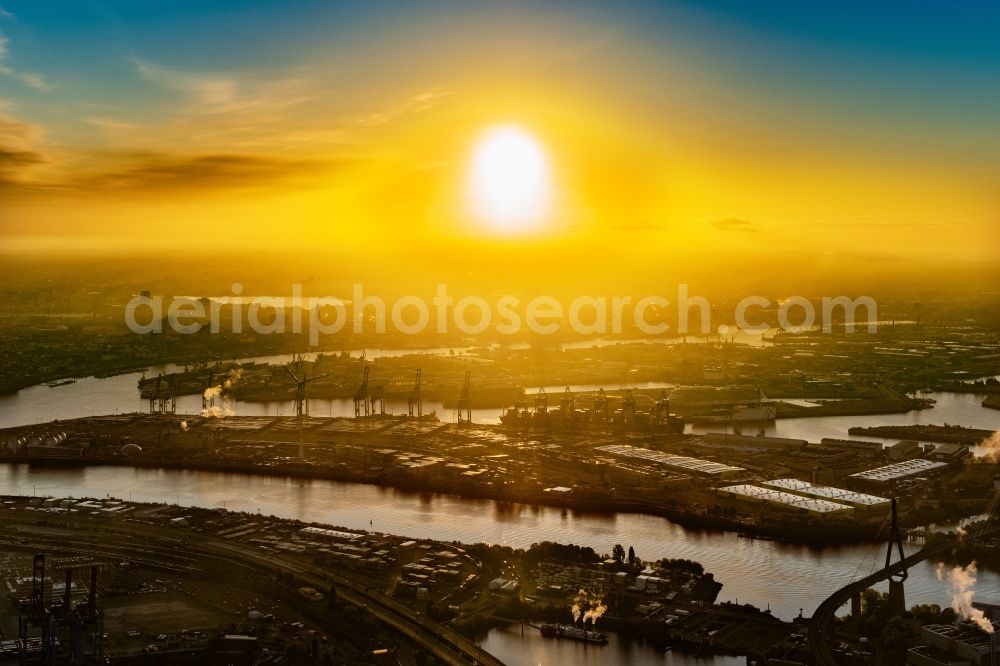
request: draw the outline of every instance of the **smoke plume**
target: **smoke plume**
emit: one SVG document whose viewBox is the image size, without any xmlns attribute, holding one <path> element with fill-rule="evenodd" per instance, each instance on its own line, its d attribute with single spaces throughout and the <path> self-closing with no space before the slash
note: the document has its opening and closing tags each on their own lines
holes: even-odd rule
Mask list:
<svg viewBox="0 0 1000 666">
<path fill-rule="evenodd" d="M 214 418 L 219 418 L 231 416 L 235 416 L 236 412 L 231 402 L 225 401 L 221 406 L 215 405 L 202 409 L 200 413 L 201 417 Z"/>
<path fill-rule="evenodd" d="M 581 614 L 581 603 L 586 604 L 587 596 L 585 591 L 580 589 L 571 607 L 571 612 L 575 623 L 579 621 Z"/>
<path fill-rule="evenodd" d="M 978 458 L 982 461 L 995 463 L 1000 462 L 1000 431 L 996 431 L 989 437 L 980 442 L 977 446 L 982 450 L 982 455 Z"/>
<path fill-rule="evenodd" d="M 591 595 L 585 589 L 580 589 L 577 594 L 571 607 L 571 611 L 574 619 L 574 623 L 578 622 L 582 619 L 585 625 L 588 622 L 595 623 L 606 612 L 607 607 L 603 602 L 603 598 L 599 595 Z"/>
<path fill-rule="evenodd" d="M 242 368 L 237 368 L 229 371 L 223 385 L 224 389 L 228 390 L 232 389 L 241 378 L 242 374 Z"/>
<path fill-rule="evenodd" d="M 987 619 L 982 611 L 972 606 L 972 602 L 975 592 L 973 588 L 976 582 L 976 562 L 974 561 L 966 567 L 956 566 L 948 571 L 948 579 L 951 587 L 952 595 L 951 603 L 953 609 L 959 617 L 973 622 L 987 633 L 993 634 L 994 630 L 992 623 Z M 945 565 L 939 561 L 936 566 L 936 573 L 939 581 L 945 581 Z"/>
<path fill-rule="evenodd" d="M 217 418 L 236 415 L 234 402 L 224 395 L 224 391 L 230 391 L 241 378 L 242 370 L 238 368 L 228 372 L 224 381 L 220 384 L 206 388 L 202 395 L 205 406 L 201 411 L 201 417 Z M 217 398 L 221 398 L 221 405 L 214 404 Z"/>
</svg>

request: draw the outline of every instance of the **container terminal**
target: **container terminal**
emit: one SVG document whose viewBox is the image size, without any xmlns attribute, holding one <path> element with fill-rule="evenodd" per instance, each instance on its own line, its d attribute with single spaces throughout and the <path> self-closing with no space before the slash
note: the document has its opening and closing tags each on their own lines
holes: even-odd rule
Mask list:
<svg viewBox="0 0 1000 666">
<path fill-rule="evenodd" d="M 865 497 L 902 497 L 901 520 L 913 525 L 975 514 L 992 492 L 998 467 L 989 457 L 975 458 L 968 446 L 902 441 L 895 443 L 824 438 L 817 442 L 719 431 L 700 434 L 612 427 L 566 429 L 442 422 L 433 417 L 374 415 L 360 418 L 200 416 L 153 413 L 93 417 L 0 430 L 0 460 L 41 465 L 110 465 L 193 469 L 322 478 L 597 511 L 633 511 L 665 516 L 685 525 L 729 529 L 750 535 L 817 543 L 864 538 L 878 531 L 884 518 L 884 504 Z M 793 495 L 797 500 L 761 503 L 756 493 Z M 749 494 L 732 488 L 754 487 Z"/>
</svg>

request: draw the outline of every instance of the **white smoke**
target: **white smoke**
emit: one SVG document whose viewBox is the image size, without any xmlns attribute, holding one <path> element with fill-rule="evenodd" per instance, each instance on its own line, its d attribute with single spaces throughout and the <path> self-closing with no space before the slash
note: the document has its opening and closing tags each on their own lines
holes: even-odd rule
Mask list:
<svg viewBox="0 0 1000 666">
<path fill-rule="evenodd" d="M 953 609 L 959 617 L 972 621 L 985 632 L 991 634 L 995 631 L 992 624 L 982 611 L 972 606 L 972 602 L 975 592 L 973 588 L 976 582 L 976 562 L 974 561 L 966 567 L 954 566 L 948 573 L 952 594 L 951 604 Z M 936 573 L 939 581 L 945 581 L 945 565 L 939 561 L 936 566 Z"/>
<path fill-rule="evenodd" d="M 203 396 L 205 406 L 200 413 L 201 417 L 218 418 L 235 415 L 235 409 L 232 401 L 226 397 L 222 397 L 222 385 L 218 385 L 205 389 Z M 214 404 L 215 398 L 220 398 L 220 404 Z"/>
<path fill-rule="evenodd" d="M 227 373 L 227 377 L 223 383 L 223 387 L 227 390 L 232 389 L 241 378 L 242 374 L 242 368 L 237 368 L 232 370 Z"/>
<path fill-rule="evenodd" d="M 982 450 L 982 455 L 978 457 L 980 461 L 990 462 L 995 463 L 1000 462 L 1000 431 L 996 431 L 989 437 L 980 442 L 977 446 Z"/>
<path fill-rule="evenodd" d="M 586 599 L 587 599 L 585 591 L 580 589 L 571 607 L 571 611 L 575 623 L 580 620 L 581 612 L 581 603 L 586 603 Z"/>
<path fill-rule="evenodd" d="M 574 619 L 574 624 L 582 619 L 585 625 L 588 622 L 595 623 L 606 612 L 607 607 L 603 602 L 603 598 L 599 595 L 591 595 L 585 589 L 580 589 L 577 594 L 571 607 L 571 611 Z"/>
<path fill-rule="evenodd" d="M 201 417 L 218 418 L 236 415 L 234 402 L 222 393 L 233 388 L 242 376 L 242 370 L 238 368 L 228 372 L 224 381 L 220 384 L 206 388 L 203 394 L 203 401 L 206 406 L 201 411 Z M 213 403 L 217 398 L 221 398 L 221 404 L 217 405 Z"/>
<path fill-rule="evenodd" d="M 604 614 L 608 607 L 603 602 L 603 600 L 599 600 L 591 609 L 584 613 L 583 619 L 585 624 L 588 620 L 593 624 Z"/>
<path fill-rule="evenodd" d="M 236 415 L 235 408 L 231 400 L 224 399 L 221 405 L 211 405 L 201 410 L 200 414 L 202 417 L 217 418 L 232 416 Z"/>
</svg>

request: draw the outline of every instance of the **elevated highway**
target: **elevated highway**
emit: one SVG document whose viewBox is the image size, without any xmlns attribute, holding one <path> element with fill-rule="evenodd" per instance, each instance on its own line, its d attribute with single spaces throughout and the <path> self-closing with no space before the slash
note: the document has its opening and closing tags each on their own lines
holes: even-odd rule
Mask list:
<svg viewBox="0 0 1000 666">
<path fill-rule="evenodd" d="M 927 546 L 901 560 L 866 577 L 853 582 L 837 590 L 820 604 L 813 614 L 807 637 L 807 644 L 810 651 L 816 659 L 817 666 L 838 666 L 831 649 L 832 625 L 836 610 L 849 601 L 853 596 L 894 575 L 901 574 L 905 570 L 927 559 L 950 550 L 958 541 L 952 536 L 939 543 Z M 966 537 L 967 541 L 1000 532 L 1000 527 L 994 527 L 983 531 L 972 537 Z"/>
</svg>

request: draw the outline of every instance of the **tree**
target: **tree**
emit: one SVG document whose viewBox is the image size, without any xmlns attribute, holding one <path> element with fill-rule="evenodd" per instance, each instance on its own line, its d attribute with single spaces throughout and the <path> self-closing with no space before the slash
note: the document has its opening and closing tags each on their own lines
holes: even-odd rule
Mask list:
<svg viewBox="0 0 1000 666">
<path fill-rule="evenodd" d="M 620 563 L 624 560 L 625 556 L 625 550 L 621 544 L 614 544 L 612 551 L 612 557 L 616 562 Z"/>
<path fill-rule="evenodd" d="M 928 624 L 940 621 L 941 613 L 941 607 L 937 604 L 920 604 L 914 606 L 910 609 L 910 613 L 914 615 L 919 620 L 921 624 Z"/>
<path fill-rule="evenodd" d="M 635 553 L 633 546 L 630 546 L 628 550 L 628 561 L 629 565 L 634 565 L 636 560 Z"/>
<path fill-rule="evenodd" d="M 911 623 L 900 616 L 893 616 L 885 623 L 881 635 L 884 660 L 893 666 L 906 664 L 906 658 L 907 650 L 915 644 L 917 633 Z"/>
</svg>

